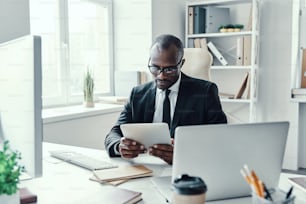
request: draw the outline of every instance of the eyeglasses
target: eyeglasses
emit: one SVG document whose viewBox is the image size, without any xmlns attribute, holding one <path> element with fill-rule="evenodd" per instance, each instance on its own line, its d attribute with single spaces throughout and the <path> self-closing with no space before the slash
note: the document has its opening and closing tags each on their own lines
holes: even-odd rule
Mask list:
<svg viewBox="0 0 306 204">
<path fill-rule="evenodd" d="M 164 67 L 162 68 L 156 65 L 151 65 L 149 64 L 151 59 L 149 59 L 148 66 L 149 69 L 152 74 L 157 75 L 158 75 L 163 72 L 166 75 L 172 75 L 176 73 L 178 69 L 178 66 L 181 64 L 182 60 L 182 59 L 175 65 L 167 67 Z"/>
</svg>

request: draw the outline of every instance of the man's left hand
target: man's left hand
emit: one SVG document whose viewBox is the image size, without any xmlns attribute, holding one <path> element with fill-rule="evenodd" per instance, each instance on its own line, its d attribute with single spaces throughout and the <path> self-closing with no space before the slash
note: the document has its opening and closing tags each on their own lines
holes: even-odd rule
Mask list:
<svg viewBox="0 0 306 204">
<path fill-rule="evenodd" d="M 166 162 L 171 165 L 173 160 L 173 145 L 165 144 L 156 144 L 149 148 L 149 154 L 160 158 L 164 160 Z"/>
</svg>

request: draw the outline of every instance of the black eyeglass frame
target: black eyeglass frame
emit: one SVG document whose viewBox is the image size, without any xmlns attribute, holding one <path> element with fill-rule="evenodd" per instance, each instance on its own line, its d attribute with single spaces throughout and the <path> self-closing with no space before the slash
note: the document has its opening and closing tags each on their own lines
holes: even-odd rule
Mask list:
<svg viewBox="0 0 306 204">
<path fill-rule="evenodd" d="M 148 65 L 148 67 L 151 73 L 155 75 L 158 75 L 162 73 L 162 72 L 166 75 L 172 75 L 177 72 L 178 68 L 179 70 L 179 65 L 182 63 L 183 59 L 182 57 L 179 62 L 176 65 L 165 67 L 162 68 L 156 65 L 150 65 L 151 58 L 149 58 Z M 155 70 L 152 70 L 152 68 L 155 68 Z"/>
</svg>

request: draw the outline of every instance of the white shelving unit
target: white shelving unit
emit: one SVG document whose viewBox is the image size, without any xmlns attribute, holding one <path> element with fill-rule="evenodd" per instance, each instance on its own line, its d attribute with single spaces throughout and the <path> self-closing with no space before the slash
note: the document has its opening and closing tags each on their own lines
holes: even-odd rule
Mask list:
<svg viewBox="0 0 306 204">
<path fill-rule="evenodd" d="M 291 84 L 291 88 L 301 88 L 301 78 L 302 56 L 302 48 L 306 50 L 306 39 L 305 35 L 306 21 L 306 0 L 293 0 L 292 9 L 292 58 L 291 56 L 292 61 Z M 296 118 L 298 122 L 297 127 L 298 125 L 298 167 L 306 168 L 306 150 L 305 146 L 306 142 L 306 125 L 305 127 L 306 119 L 306 98 L 292 98 L 291 102 L 297 103 L 298 108 L 298 112 Z"/>
<path fill-rule="evenodd" d="M 222 65 L 214 56 L 214 62 L 211 68 L 211 81 L 215 82 L 218 86 L 220 93 L 224 93 L 234 95 L 238 92 L 245 76 L 249 71 L 249 89 L 244 92 L 249 91 L 249 98 L 246 93 L 240 99 L 233 99 L 225 98 L 220 96 L 223 108 L 227 114 L 233 118 L 234 122 L 250 122 L 256 120 L 256 112 L 255 107 L 257 92 L 258 76 L 258 60 L 259 25 L 259 12 L 260 0 L 203 0 L 201 1 L 187 1 L 186 8 L 185 43 L 186 47 L 194 47 L 194 40 L 198 38 L 206 38 L 207 43 L 212 42 L 221 53 L 228 63 L 227 65 Z M 216 28 L 214 32 L 196 33 L 191 28 L 196 26 L 196 21 L 189 16 L 190 7 L 193 7 L 194 13 L 196 7 L 205 8 L 206 12 L 213 7 L 212 9 L 217 8 L 227 8 L 230 17 L 226 23 L 222 24 L 241 24 L 245 27 L 239 32 L 231 32 L 221 33 Z M 236 60 L 238 51 L 237 44 L 238 38 L 243 39 L 244 43 L 246 38 L 248 38 L 250 46 L 249 47 L 250 57 L 247 63 L 237 64 Z M 203 23 L 210 24 L 210 19 L 215 17 L 204 14 Z M 221 26 L 222 25 L 215 25 L 214 28 Z M 243 49 L 241 53 L 246 53 Z"/>
</svg>

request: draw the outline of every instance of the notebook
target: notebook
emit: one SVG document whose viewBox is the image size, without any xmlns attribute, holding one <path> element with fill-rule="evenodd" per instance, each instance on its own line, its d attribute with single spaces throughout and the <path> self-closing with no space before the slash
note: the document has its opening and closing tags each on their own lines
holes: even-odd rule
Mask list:
<svg viewBox="0 0 306 204">
<path fill-rule="evenodd" d="M 126 165 L 124 166 L 120 166 L 117 168 L 110 169 L 96 170 L 93 171 L 94 176 L 102 183 L 105 182 L 119 181 L 124 180 L 136 178 L 148 177 L 153 175 L 153 171 L 145 166 L 143 165 Z"/>
<path fill-rule="evenodd" d="M 177 127 L 175 134 L 173 168 L 172 177 L 152 178 L 152 181 L 158 188 L 167 200 L 171 200 L 171 181 L 181 174 L 186 173 L 192 176 L 198 176 L 202 178 L 207 185 L 208 189 L 206 196 L 206 201 L 218 200 L 248 196 L 252 193 L 250 188 L 240 173 L 240 169 L 246 164 L 257 173 L 258 177 L 262 179 L 268 188 L 277 187 L 280 175 L 288 131 L 289 126 L 288 122 L 280 121 L 282 122 L 252 123 L 236 124 L 202 125 Z"/>
</svg>

